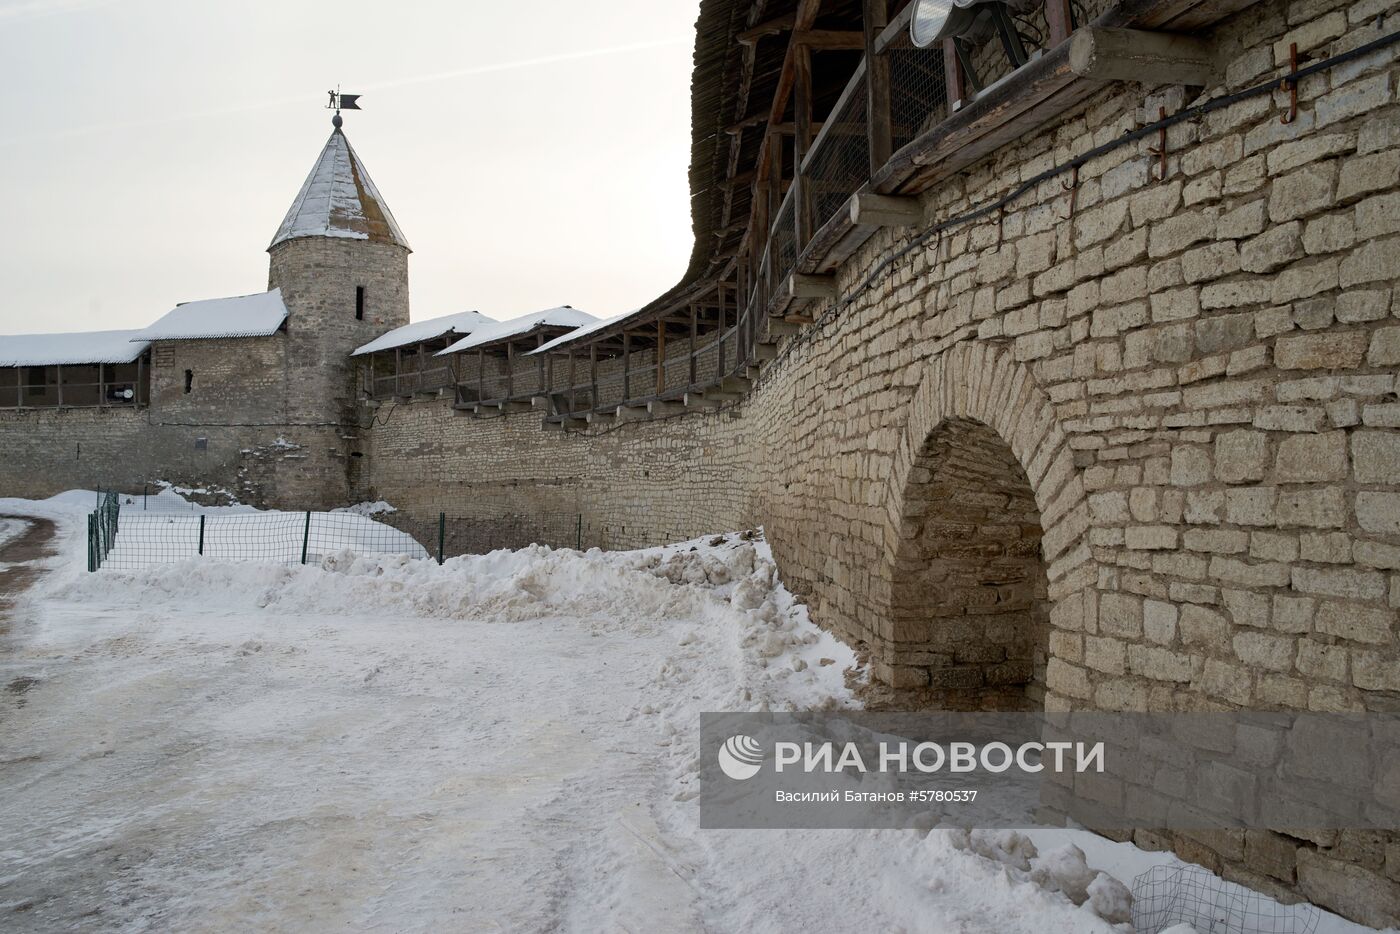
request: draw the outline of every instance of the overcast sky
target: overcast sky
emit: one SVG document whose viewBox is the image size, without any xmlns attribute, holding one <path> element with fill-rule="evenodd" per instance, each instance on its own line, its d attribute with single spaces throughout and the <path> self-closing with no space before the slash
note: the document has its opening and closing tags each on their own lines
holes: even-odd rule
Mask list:
<svg viewBox="0 0 1400 934">
<path fill-rule="evenodd" d="M 414 320 L 470 309 L 505 318 L 565 303 L 603 317 L 634 309 L 671 287 L 683 272 L 691 244 L 686 172 L 689 150 L 689 81 L 697 0 L 339 0 L 329 3 L 300 0 L 0 0 L 0 172 L 6 192 L 0 225 L 0 333 L 142 327 L 179 302 L 266 289 L 267 246 L 331 130 L 325 89 L 362 93 L 363 112 L 346 112 L 346 132 L 415 250 L 410 263 Z"/>
</svg>

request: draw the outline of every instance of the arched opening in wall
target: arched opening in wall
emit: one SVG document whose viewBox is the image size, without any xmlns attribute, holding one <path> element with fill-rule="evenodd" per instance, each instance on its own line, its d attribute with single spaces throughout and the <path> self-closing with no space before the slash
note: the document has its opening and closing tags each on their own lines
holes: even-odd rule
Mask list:
<svg viewBox="0 0 1400 934">
<path fill-rule="evenodd" d="M 905 493 L 902 533 L 893 591 L 891 660 L 896 685 L 915 689 L 918 704 L 947 710 L 1041 710 L 1044 706 L 1049 627 L 1048 581 L 1042 555 L 1039 511 L 1027 476 L 1009 446 L 991 427 L 971 419 L 954 418 L 943 421 L 926 440 L 915 461 Z"/>
</svg>

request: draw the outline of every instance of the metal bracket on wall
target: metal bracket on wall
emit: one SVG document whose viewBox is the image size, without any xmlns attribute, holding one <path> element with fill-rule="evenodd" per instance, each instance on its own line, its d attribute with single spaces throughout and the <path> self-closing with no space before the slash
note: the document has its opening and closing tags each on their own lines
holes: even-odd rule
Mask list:
<svg viewBox="0 0 1400 934">
<path fill-rule="evenodd" d="M 1071 180 L 1067 183 L 1062 183 L 1062 188 L 1070 194 L 1068 219 L 1072 220 L 1075 215 L 1077 207 L 1077 198 L 1079 186 L 1079 175 L 1080 167 L 1076 164 L 1072 169 L 1072 173 Z"/>
<path fill-rule="evenodd" d="M 1167 127 L 1165 123 L 1167 114 L 1165 106 L 1160 106 L 1159 111 L 1159 123 L 1161 123 L 1158 134 L 1158 146 L 1149 148 L 1149 153 L 1158 157 L 1159 167 L 1156 180 L 1160 183 L 1166 181 L 1168 169 L 1167 164 Z"/>
<path fill-rule="evenodd" d="M 1281 79 L 1279 89 L 1289 93 L 1289 109 L 1281 118 L 1281 123 L 1286 125 L 1296 121 L 1298 106 L 1298 93 L 1296 76 L 1298 68 L 1298 51 L 1297 42 L 1290 43 L 1289 59 L 1290 69 L 1289 75 Z"/>
</svg>

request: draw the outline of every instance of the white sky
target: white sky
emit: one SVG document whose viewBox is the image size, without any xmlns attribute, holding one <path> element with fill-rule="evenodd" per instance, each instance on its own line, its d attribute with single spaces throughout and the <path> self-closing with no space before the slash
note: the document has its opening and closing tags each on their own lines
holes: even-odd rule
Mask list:
<svg viewBox="0 0 1400 934">
<path fill-rule="evenodd" d="M 689 82 L 698 0 L 336 0 L 240 0 L 0 0 L 0 173 L 6 191 L 0 228 L 0 334 L 145 326 L 179 302 L 265 290 L 268 243 L 330 132 L 325 89 L 362 93 L 363 112 L 346 112 L 346 132 L 415 250 L 409 262 L 414 320 L 470 309 L 505 318 L 566 303 L 602 317 L 637 308 L 676 283 L 692 246 L 688 202 Z"/>
</svg>

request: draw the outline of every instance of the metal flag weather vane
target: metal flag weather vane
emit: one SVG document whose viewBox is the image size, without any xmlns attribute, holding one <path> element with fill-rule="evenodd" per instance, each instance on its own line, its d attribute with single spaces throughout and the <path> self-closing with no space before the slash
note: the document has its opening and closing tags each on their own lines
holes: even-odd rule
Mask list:
<svg viewBox="0 0 1400 934">
<path fill-rule="evenodd" d="M 340 113 L 342 109 L 351 110 L 361 110 L 357 102 L 361 94 L 342 94 L 338 87 L 328 91 L 329 100 L 326 109 L 332 109 L 336 112 L 332 121 L 334 126 L 339 128 L 343 122 Z"/>
</svg>

